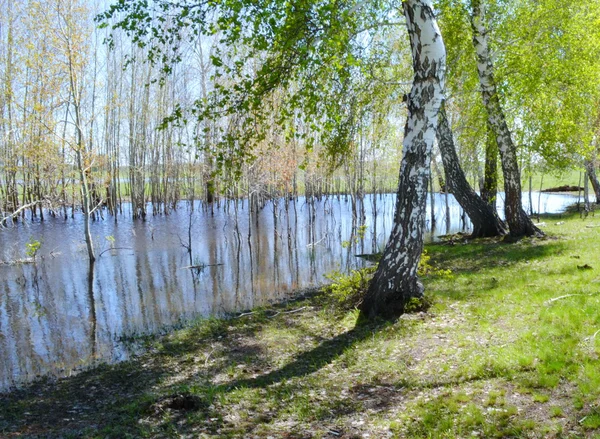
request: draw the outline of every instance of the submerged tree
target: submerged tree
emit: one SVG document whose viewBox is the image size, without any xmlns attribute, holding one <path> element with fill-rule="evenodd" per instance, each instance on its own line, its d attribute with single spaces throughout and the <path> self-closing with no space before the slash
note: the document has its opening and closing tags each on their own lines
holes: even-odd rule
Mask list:
<svg viewBox="0 0 600 439">
<path fill-rule="evenodd" d="M 71 146 L 75 154 L 75 162 L 79 176 L 82 199 L 82 208 L 84 219 L 84 235 L 90 264 L 93 264 L 96 258 L 90 227 L 91 216 L 96 206 L 92 194 L 90 179 L 92 163 L 89 159 L 91 155 L 86 140 L 84 132 L 84 121 L 82 105 L 83 97 L 86 86 L 84 79 L 87 63 L 86 36 L 82 25 L 85 15 L 85 8 L 76 2 L 69 2 L 65 4 L 58 2 L 53 11 L 56 15 L 56 21 L 58 25 L 56 32 L 57 38 L 61 43 L 63 49 L 62 60 L 67 78 L 67 87 L 70 105 L 73 107 L 74 139 Z"/>
<path fill-rule="evenodd" d="M 396 6 L 380 2 L 317 0 L 294 3 L 273 0 L 251 1 L 180 2 L 176 3 L 120 0 L 100 18 L 104 23 L 117 18 L 113 28 L 125 30 L 139 46 L 149 47 L 149 60 L 161 63 L 163 73 L 168 75 L 181 56 L 178 50 L 182 40 L 190 36 L 219 34 L 221 43 L 211 58 L 217 78 L 221 78 L 208 98 L 197 100 L 191 108 L 177 108 L 167 123 L 185 123 L 189 119 L 204 120 L 217 118 L 225 114 L 232 116 L 236 124 L 219 133 L 213 146 L 218 152 L 215 159 L 223 166 L 234 167 L 241 159 L 252 158 L 256 144 L 266 133 L 259 128 L 272 110 L 268 105 L 269 98 L 275 90 L 286 90 L 276 123 L 302 120 L 304 124 L 319 132 L 319 137 L 333 156 L 343 153 L 354 137 L 358 111 L 365 103 L 359 96 L 372 100 L 372 88 L 389 84 L 368 77 L 373 70 L 380 70 L 384 53 L 374 35 L 387 29 L 392 24 Z M 430 159 L 443 92 L 445 69 L 445 50 L 430 0 L 408 0 L 401 3 L 410 39 L 414 72 L 414 82 L 410 94 L 406 97 L 408 109 L 394 226 L 386 251 L 362 308 L 365 316 L 398 316 L 412 297 L 420 297 L 424 291 L 417 277 L 417 269 L 423 247 L 423 232 Z"/>
</svg>

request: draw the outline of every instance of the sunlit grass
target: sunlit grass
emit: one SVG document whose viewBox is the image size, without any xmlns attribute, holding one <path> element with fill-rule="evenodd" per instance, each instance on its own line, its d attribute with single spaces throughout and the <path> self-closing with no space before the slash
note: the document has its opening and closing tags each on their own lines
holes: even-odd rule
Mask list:
<svg viewBox="0 0 600 439">
<path fill-rule="evenodd" d="M 527 239 L 512 245 L 493 239 L 465 243 L 428 245 L 429 264 L 439 270 L 451 270 L 451 274 L 440 275 L 438 270 L 424 277 L 428 296 L 434 301 L 429 311 L 409 314 L 396 321 L 356 326 L 357 311 L 339 307 L 339 300 L 323 294 L 226 320 L 210 319 L 156 340 L 147 340 L 150 352 L 136 361 L 102 368 L 48 386 L 38 385 L 0 401 L 0 433 L 26 432 L 29 425 L 58 437 L 178 437 L 185 434 L 201 437 L 353 437 L 442 438 L 471 437 L 596 437 L 600 432 L 600 229 L 596 217 L 545 217 L 547 239 Z M 86 422 L 66 421 L 73 406 L 91 407 Z M 187 398 L 195 403 L 194 410 L 177 410 L 168 405 L 176 397 Z"/>
</svg>

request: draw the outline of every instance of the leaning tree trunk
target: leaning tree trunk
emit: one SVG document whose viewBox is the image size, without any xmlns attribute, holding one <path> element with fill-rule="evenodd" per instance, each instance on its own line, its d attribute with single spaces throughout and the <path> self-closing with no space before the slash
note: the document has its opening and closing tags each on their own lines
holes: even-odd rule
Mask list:
<svg viewBox="0 0 600 439">
<path fill-rule="evenodd" d="M 417 277 L 417 270 L 423 247 L 423 233 L 425 221 L 427 188 L 429 179 L 429 165 L 436 129 L 439 110 L 443 97 L 446 57 L 444 44 L 435 17 L 431 0 L 405 0 L 403 6 L 412 52 L 414 72 L 414 80 L 411 91 L 407 99 L 408 114 L 403 141 L 403 156 L 401 165 L 393 229 L 382 258 L 361 307 L 361 315 L 368 318 L 379 316 L 386 318 L 394 318 L 404 312 L 405 306 L 412 298 L 423 297 L 423 286 Z"/>
<path fill-rule="evenodd" d="M 498 147 L 494 134 L 488 122 L 486 143 L 485 144 L 485 168 L 483 186 L 481 189 L 481 198 L 495 210 L 496 210 L 497 206 L 498 172 L 497 173 Z"/>
<path fill-rule="evenodd" d="M 488 32 L 485 22 L 485 13 L 484 0 L 471 0 L 472 8 L 471 24 L 473 31 L 473 42 L 477 55 L 477 63 L 481 92 L 487 112 L 489 124 L 496 138 L 499 149 L 504 179 L 505 197 L 505 214 L 511 237 L 516 238 L 535 235 L 542 236 L 543 234 L 533 223 L 522 208 L 520 174 L 515 146 L 512 140 L 510 131 L 508 127 L 504 113 L 501 107 L 493 71 L 493 65 L 488 44 Z"/>
<path fill-rule="evenodd" d="M 471 237 L 489 237 L 507 234 L 505 226 L 498 216 L 496 210 L 482 199 L 472 188 L 468 182 L 460 165 L 453 138 L 452 132 L 448 122 L 445 110 L 443 103 L 438 117 L 437 134 L 438 144 L 441 152 L 446 178 L 446 182 L 449 192 L 453 194 L 457 201 L 467 214 L 473 224 L 473 232 Z"/>
<path fill-rule="evenodd" d="M 587 159 L 584 161 L 584 165 L 593 188 L 596 198 L 596 204 L 600 204 L 600 183 L 598 180 L 594 163 L 592 160 Z"/>
</svg>

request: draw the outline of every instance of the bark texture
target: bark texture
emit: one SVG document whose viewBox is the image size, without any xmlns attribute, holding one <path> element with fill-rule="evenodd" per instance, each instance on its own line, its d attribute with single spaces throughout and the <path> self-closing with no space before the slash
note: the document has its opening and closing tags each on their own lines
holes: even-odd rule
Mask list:
<svg viewBox="0 0 600 439">
<path fill-rule="evenodd" d="M 497 167 L 498 157 L 498 148 L 494 134 L 488 123 L 487 136 L 485 148 L 485 168 L 484 179 L 481 191 L 481 198 L 495 210 L 497 207 L 498 175 Z"/>
<path fill-rule="evenodd" d="M 482 97 L 487 111 L 489 125 L 495 135 L 500 155 L 504 179 L 505 199 L 505 215 L 511 238 L 517 238 L 528 236 L 543 236 L 543 234 L 533 223 L 522 208 L 521 197 L 521 183 L 516 150 L 500 102 L 494 75 L 493 65 L 489 49 L 484 0 L 471 0 L 472 9 L 471 22 L 473 33 L 473 43 L 476 51 L 478 72 Z"/>
<path fill-rule="evenodd" d="M 447 118 L 444 105 L 442 105 L 438 118 L 437 133 L 438 144 L 442 157 L 448 190 L 453 194 L 457 201 L 467 214 L 473 224 L 473 230 L 472 237 L 488 237 L 504 235 L 507 231 L 505 226 L 498 216 L 496 211 L 491 205 L 487 203 L 474 191 L 468 182 L 464 173 L 460 165 L 459 160 L 454 143 L 452 132 Z"/>
<path fill-rule="evenodd" d="M 596 199 L 596 204 L 600 204 L 600 183 L 598 179 L 594 163 L 592 160 L 586 159 L 584 163 L 585 168 L 589 179 L 594 191 Z"/>
<path fill-rule="evenodd" d="M 406 305 L 412 298 L 423 297 L 423 287 L 417 276 L 417 270 L 423 248 L 423 234 L 425 219 L 427 190 L 430 174 L 429 166 L 435 135 L 439 110 L 443 97 L 446 59 L 445 48 L 435 17 L 431 0 L 408 0 L 403 2 L 403 6 L 412 52 L 414 72 L 414 79 L 411 91 L 407 99 L 408 113 L 403 142 L 403 156 L 401 165 L 394 223 L 392 231 L 381 260 L 361 307 L 361 316 L 368 318 L 377 317 L 394 318 L 403 313 Z"/>
</svg>

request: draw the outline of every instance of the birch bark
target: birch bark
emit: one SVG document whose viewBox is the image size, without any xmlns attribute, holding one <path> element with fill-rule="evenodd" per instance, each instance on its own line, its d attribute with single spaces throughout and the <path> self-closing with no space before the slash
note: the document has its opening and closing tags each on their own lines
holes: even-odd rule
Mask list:
<svg viewBox="0 0 600 439">
<path fill-rule="evenodd" d="M 471 0 L 472 11 L 471 22 L 473 33 L 473 42 L 477 56 L 477 65 L 482 98 L 487 111 L 489 125 L 496 138 L 499 150 L 504 179 L 505 199 L 505 215 L 511 238 L 519 238 L 525 236 L 543 236 L 543 234 L 533 223 L 522 208 L 521 199 L 521 191 L 520 172 L 517 159 L 516 148 L 513 142 L 499 98 L 494 73 L 492 60 L 489 47 L 484 0 Z"/>
<path fill-rule="evenodd" d="M 498 175 L 497 169 L 498 155 L 498 148 L 495 136 L 488 123 L 487 126 L 487 133 L 485 147 L 485 164 L 483 184 L 481 190 L 481 198 L 495 210 L 497 209 Z"/>
<path fill-rule="evenodd" d="M 586 159 L 584 163 L 585 168 L 589 179 L 592 185 L 596 199 L 596 204 L 600 204 L 600 183 L 598 179 L 595 166 L 594 161 Z"/>
<path fill-rule="evenodd" d="M 423 247 L 423 232 L 425 219 L 427 188 L 430 175 L 429 164 L 436 131 L 439 110 L 443 99 L 446 59 L 445 47 L 436 21 L 431 0 L 405 0 L 403 6 L 412 52 L 414 72 L 414 79 L 411 91 L 407 98 L 408 113 L 403 142 L 403 149 L 393 229 L 382 258 L 361 307 L 361 316 L 368 318 L 379 316 L 386 318 L 395 318 L 403 312 L 407 303 L 413 298 L 423 297 L 423 287 L 417 276 L 417 270 Z"/>
<path fill-rule="evenodd" d="M 467 214 L 473 224 L 473 230 L 472 237 L 489 237 L 507 234 L 505 226 L 498 216 L 495 209 L 491 205 L 487 203 L 474 191 L 468 182 L 461 167 L 456 150 L 451 129 L 446 114 L 443 104 L 438 117 L 437 133 L 438 143 L 441 153 L 444 166 L 446 184 L 449 192 L 453 194 L 457 201 Z"/>
</svg>

